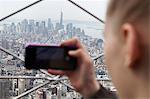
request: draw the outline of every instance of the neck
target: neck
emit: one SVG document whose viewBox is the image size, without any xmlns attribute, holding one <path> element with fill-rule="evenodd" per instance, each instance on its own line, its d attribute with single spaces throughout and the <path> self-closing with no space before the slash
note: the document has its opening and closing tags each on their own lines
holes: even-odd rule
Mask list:
<svg viewBox="0 0 150 99">
<path fill-rule="evenodd" d="M 149 96 L 150 98 L 150 93 L 149 95 L 150 91 L 150 86 L 149 81 L 137 80 L 132 81 L 135 82 L 133 86 L 130 87 L 133 89 L 129 89 L 126 94 L 125 94 L 120 97 L 123 97 L 119 99 L 148 99 Z"/>
<path fill-rule="evenodd" d="M 149 95 L 149 89 L 148 85 L 144 84 L 146 85 L 141 85 L 141 88 L 140 85 L 136 92 L 134 96 L 136 96 L 132 99 L 148 99 Z"/>
</svg>

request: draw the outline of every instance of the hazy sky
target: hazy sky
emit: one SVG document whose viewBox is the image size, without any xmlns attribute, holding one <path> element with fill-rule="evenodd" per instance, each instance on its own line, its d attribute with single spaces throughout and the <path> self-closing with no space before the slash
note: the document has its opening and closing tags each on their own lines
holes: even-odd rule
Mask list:
<svg viewBox="0 0 150 99">
<path fill-rule="evenodd" d="M 24 18 L 30 19 L 34 19 L 41 20 L 49 18 L 52 18 L 52 20 L 56 20 L 60 18 L 60 12 L 62 11 L 64 14 L 64 19 L 67 20 L 84 20 L 96 21 L 95 19 L 78 8 L 66 0 L 45 0 L 40 3 L 35 5 L 30 8 L 29 8 L 24 11 L 13 16 L 14 17 L 9 18 L 10 20 L 17 19 L 26 19 Z M 80 4 L 80 5 L 88 10 L 100 18 L 104 20 L 105 20 L 105 16 L 107 5 L 109 0 L 74 0 L 76 3 Z M 0 18 L 1 18 L 23 7 L 37 0 L 0 0 Z"/>
</svg>

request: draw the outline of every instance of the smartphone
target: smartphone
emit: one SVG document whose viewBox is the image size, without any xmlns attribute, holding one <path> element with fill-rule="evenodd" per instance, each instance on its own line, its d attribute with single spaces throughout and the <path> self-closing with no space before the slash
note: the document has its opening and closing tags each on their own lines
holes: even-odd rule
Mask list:
<svg viewBox="0 0 150 99">
<path fill-rule="evenodd" d="M 69 55 L 68 56 L 68 51 L 72 50 L 76 50 L 76 48 L 74 47 L 68 47 L 56 46 L 34 45 L 28 45 L 25 49 L 25 65 L 26 69 L 48 69 L 65 70 L 75 70 L 77 65 L 77 60 L 76 58 Z"/>
</svg>

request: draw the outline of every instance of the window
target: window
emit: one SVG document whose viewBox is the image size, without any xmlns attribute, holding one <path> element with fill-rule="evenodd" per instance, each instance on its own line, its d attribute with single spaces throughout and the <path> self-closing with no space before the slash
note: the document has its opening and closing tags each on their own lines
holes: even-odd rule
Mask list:
<svg viewBox="0 0 150 99">
<path fill-rule="evenodd" d="M 66 0 L 44 0 L 39 3 L 5 20 L 0 22 L 0 46 L 14 54 L 20 58 L 24 58 L 24 53 L 26 44 L 31 43 L 45 44 L 56 45 L 60 44 L 64 40 L 74 37 L 78 37 L 81 41 L 86 47 L 92 59 L 103 53 L 103 43 L 104 39 L 103 35 L 104 29 L 104 24 L 94 18 L 79 8 L 72 4 Z M 26 71 L 23 67 L 23 62 L 12 56 L 7 54 L 0 50 L 0 62 L 3 68 L 0 67 L 0 72 L 2 76 L 2 72 L 2 70 L 6 72 L 3 76 L 7 76 L 7 73 L 11 73 L 11 75 L 16 76 L 31 76 L 40 77 L 40 71 Z M 108 0 L 94 0 L 96 1 L 90 0 L 75 0 L 75 2 L 91 12 L 103 20 L 105 20 L 106 7 Z M 37 0 L 0 0 L 0 13 L 1 11 L 0 19 L 15 11 L 19 9 L 36 1 Z M 45 81 L 45 79 L 32 79 L 16 80 L 9 80 L 15 87 L 17 82 L 17 95 L 23 93 L 22 89 L 28 89 L 33 87 L 35 82 L 40 83 Z M 38 92 L 34 92 L 26 97 L 32 97 L 38 95 Z M 13 96 L 15 92 L 16 94 L 16 90 L 12 88 L 10 92 Z M 94 64 L 98 67 L 101 63 L 101 59 L 98 65 Z M 103 63 L 102 61 L 102 65 L 104 65 Z M 49 87 L 51 86 L 46 86 Z M 72 92 L 70 95 L 71 96 Z"/>
</svg>

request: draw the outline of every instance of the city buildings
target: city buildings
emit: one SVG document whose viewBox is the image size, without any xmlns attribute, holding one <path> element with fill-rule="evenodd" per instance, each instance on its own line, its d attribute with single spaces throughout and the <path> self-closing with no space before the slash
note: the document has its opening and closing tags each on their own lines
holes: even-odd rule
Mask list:
<svg viewBox="0 0 150 99">
<path fill-rule="evenodd" d="M 1 46 L 6 49 L 18 56 L 18 57 L 23 58 L 24 56 L 25 46 L 29 43 L 48 44 L 57 45 L 61 42 L 67 39 L 74 37 L 78 37 L 83 44 L 84 44 L 88 51 L 92 59 L 103 53 L 103 39 L 95 38 L 94 38 L 90 36 L 86 33 L 84 28 L 82 27 L 77 26 L 72 22 L 65 23 L 63 19 L 63 12 L 61 12 L 59 21 L 55 22 L 49 18 L 45 21 L 46 20 L 39 21 L 32 19 L 25 19 L 18 22 L 12 22 L 9 24 L 3 24 L 3 29 L 0 30 L 0 46 Z M 12 96 L 14 97 L 20 94 L 45 82 L 45 78 L 47 76 L 43 74 L 38 71 L 33 70 L 31 71 L 26 71 L 24 67 L 24 63 L 12 56 L 8 55 L 0 50 L 0 76 L 28 76 L 43 77 L 43 79 L 13 79 L 0 80 L 0 89 L 6 89 L 0 91 L 0 99 L 8 99 Z M 37 90 L 25 96 L 23 99 L 50 99 L 48 98 L 55 99 L 63 99 L 78 98 L 80 99 L 82 96 L 74 91 L 63 85 L 59 83 L 53 83 Z M 95 60 L 94 65 L 96 69 L 95 71 L 98 79 L 110 79 L 107 72 L 106 68 L 104 66 L 104 58 L 103 56 L 100 58 Z M 112 86 L 111 82 L 109 81 L 105 82 L 105 81 L 100 82 L 108 88 Z M 62 82 L 69 83 L 67 79 Z"/>
</svg>

